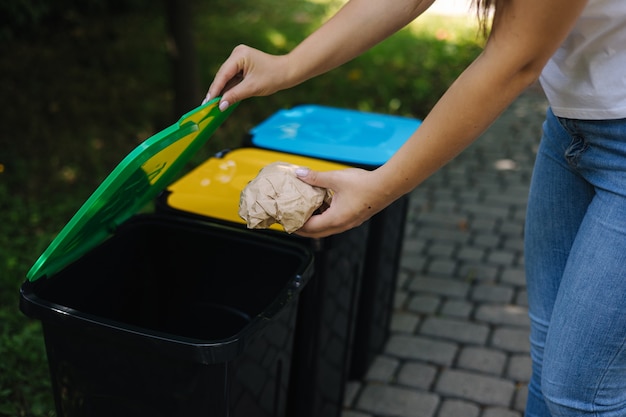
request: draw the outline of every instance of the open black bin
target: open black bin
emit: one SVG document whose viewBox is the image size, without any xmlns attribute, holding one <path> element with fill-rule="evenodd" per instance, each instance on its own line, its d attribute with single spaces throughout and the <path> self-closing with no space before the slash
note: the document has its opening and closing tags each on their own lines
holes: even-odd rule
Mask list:
<svg viewBox="0 0 626 417">
<path fill-rule="evenodd" d="M 339 417 L 342 411 L 345 387 L 348 377 L 352 342 L 354 334 L 359 300 L 360 282 L 366 250 L 369 222 L 346 232 L 320 239 L 310 239 L 287 234 L 281 226 L 275 225 L 269 230 L 246 230 L 245 222 L 238 215 L 239 197 L 246 184 L 256 176 L 261 168 L 273 162 L 279 161 L 323 171 L 346 168 L 345 165 L 312 158 L 255 148 L 240 148 L 220 153 L 207 160 L 170 186 L 158 199 L 157 211 L 239 227 L 251 236 L 268 235 L 305 245 L 314 253 L 315 272 L 300 295 L 298 309 L 288 406 L 288 415 L 302 417 Z"/>
<path fill-rule="evenodd" d="M 284 416 L 286 404 L 298 294 L 307 279 L 312 256 L 305 250 L 262 236 L 257 239 L 242 235 L 240 230 L 158 216 L 140 216 L 127 222 L 107 241 L 52 277 L 25 283 L 22 288 L 21 311 L 42 321 L 58 416 Z"/>
<path fill-rule="evenodd" d="M 372 170 L 384 164 L 422 123 L 418 119 L 317 105 L 304 104 L 288 109 L 280 110 L 258 125 L 252 128 L 249 135 L 244 141 L 244 145 L 321 159 Z M 408 196 L 403 196 L 372 218 L 369 223 L 369 234 L 360 287 L 359 308 L 356 315 L 355 332 L 349 374 L 351 378 L 362 379 L 377 354 L 381 353 L 389 335 L 389 326 L 392 313 L 407 210 L 409 201 Z"/>
<path fill-rule="evenodd" d="M 188 155 L 202 143 L 225 115 L 214 111 L 215 105 L 209 104 L 186 116 L 176 125 L 148 140 L 118 166 L 83 206 L 34 265 L 21 289 L 20 308 L 25 314 L 42 322 L 58 417 L 89 416 L 260 416 L 286 416 L 296 316 L 300 292 L 313 272 L 313 256 L 310 250 L 299 244 L 264 235 L 252 236 L 237 228 L 157 214 L 133 214 L 167 184 Z"/>
</svg>

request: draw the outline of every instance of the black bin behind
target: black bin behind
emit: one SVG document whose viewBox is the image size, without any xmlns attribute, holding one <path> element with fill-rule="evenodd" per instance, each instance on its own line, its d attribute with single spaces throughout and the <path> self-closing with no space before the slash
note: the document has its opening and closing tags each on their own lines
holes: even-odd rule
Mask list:
<svg viewBox="0 0 626 417">
<path fill-rule="evenodd" d="M 369 231 L 369 221 L 346 232 L 319 239 L 310 239 L 288 234 L 281 228 L 277 230 L 246 230 L 246 224 L 238 215 L 239 197 L 243 187 L 257 175 L 260 169 L 272 162 L 280 161 L 321 170 L 339 169 L 346 166 L 311 158 L 256 148 L 239 148 L 218 153 L 172 184 L 157 199 L 157 211 L 178 216 L 187 216 L 217 223 L 237 226 L 251 235 L 267 234 L 281 239 L 306 245 L 314 254 L 315 272 L 302 292 L 299 301 L 288 406 L 288 415 L 300 417 L 340 417 L 343 406 L 345 386 L 348 379 L 359 299 L 359 294 Z"/>
<path fill-rule="evenodd" d="M 422 121 L 412 118 L 311 104 L 302 104 L 289 109 L 279 110 L 251 130 L 243 142 L 245 146 L 250 146 L 333 161 L 369 170 L 373 170 L 384 164 L 402 145 L 419 126 Z M 407 196 L 403 196 L 373 217 L 369 223 L 370 229 L 360 286 L 360 290 L 349 373 L 350 378 L 362 379 L 376 356 L 382 352 L 388 337 L 404 233 L 405 221 L 409 201 Z"/>
<path fill-rule="evenodd" d="M 299 245 L 263 235 L 252 236 L 238 229 L 168 216 L 144 215 L 135 217 L 120 227 L 112 237 L 55 275 L 24 283 L 21 289 L 20 310 L 42 322 L 58 417 L 91 416 L 186 416 L 286 416 L 296 314 L 300 292 L 311 275 L 313 258 L 310 251 Z"/>
</svg>

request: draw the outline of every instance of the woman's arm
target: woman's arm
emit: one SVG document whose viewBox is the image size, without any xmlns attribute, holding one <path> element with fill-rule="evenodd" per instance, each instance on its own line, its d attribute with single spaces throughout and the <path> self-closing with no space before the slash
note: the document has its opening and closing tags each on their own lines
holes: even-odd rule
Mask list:
<svg viewBox="0 0 626 417">
<path fill-rule="evenodd" d="M 425 11 L 435 0 L 397 0 L 391 1 L 369 0 L 350 0 L 342 9 L 314 33 L 301 42 L 288 56 L 290 73 L 288 79 L 296 85 L 317 75 L 324 73 L 354 58 L 401 29 Z"/>
<path fill-rule="evenodd" d="M 332 206 L 322 214 L 312 217 L 297 233 L 304 236 L 321 237 L 340 232 L 360 224 L 401 196 L 410 191 L 472 143 L 526 87 L 537 79 L 544 65 L 568 34 L 588 0 L 511 0 L 497 10 L 491 35 L 483 52 L 456 80 L 423 121 L 419 128 L 388 162 L 374 171 L 351 170 L 326 172 L 310 172 L 300 177 L 307 183 L 335 190 Z"/>
<path fill-rule="evenodd" d="M 207 93 L 207 98 L 222 96 L 222 107 L 249 97 L 267 95 L 298 84 L 341 65 L 352 59 L 397 31 L 413 20 L 431 5 L 434 0 L 350 0 L 336 14 L 289 53 L 281 56 L 271 55 L 243 45 L 236 47 L 217 73 Z"/>
</svg>

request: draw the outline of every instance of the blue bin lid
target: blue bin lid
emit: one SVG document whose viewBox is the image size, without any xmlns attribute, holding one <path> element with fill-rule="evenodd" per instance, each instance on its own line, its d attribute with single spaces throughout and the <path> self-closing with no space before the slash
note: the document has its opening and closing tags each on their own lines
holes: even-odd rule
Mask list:
<svg viewBox="0 0 626 417">
<path fill-rule="evenodd" d="M 51 276 L 79 258 L 108 238 L 122 224 L 149 202 L 173 180 L 175 176 L 188 160 L 207 140 L 232 111 L 235 106 L 223 112 L 218 109 L 219 97 L 181 116 L 178 122 L 147 139 L 126 156 L 104 180 L 64 227 L 28 272 L 27 277 L 31 282 L 46 276 Z"/>
<path fill-rule="evenodd" d="M 404 143 L 421 124 L 419 119 L 317 105 L 301 105 L 292 108 L 278 111 L 250 131 L 252 144 L 258 147 L 295 154 L 340 162 L 353 165 L 376 167 L 385 163 Z"/>
</svg>

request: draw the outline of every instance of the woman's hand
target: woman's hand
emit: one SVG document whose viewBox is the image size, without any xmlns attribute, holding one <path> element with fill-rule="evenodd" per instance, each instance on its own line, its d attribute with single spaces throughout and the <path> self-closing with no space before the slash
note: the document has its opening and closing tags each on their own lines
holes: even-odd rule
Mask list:
<svg viewBox="0 0 626 417">
<path fill-rule="evenodd" d="M 333 197 L 329 208 L 319 215 L 313 215 L 295 234 L 306 237 L 319 238 L 342 232 L 360 225 L 387 206 L 393 201 L 392 197 L 379 188 L 379 182 L 375 172 L 356 168 L 350 168 L 342 170 L 321 172 L 305 169 L 299 169 L 295 172 L 301 180 L 311 185 L 333 190 Z"/>
<path fill-rule="evenodd" d="M 233 49 L 229 57 L 221 66 L 208 90 L 204 103 L 217 96 L 221 96 L 220 109 L 224 110 L 231 104 L 255 96 L 265 96 L 290 86 L 287 82 L 288 62 L 287 56 L 280 56 L 268 54 L 244 45 L 240 45 Z"/>
</svg>

